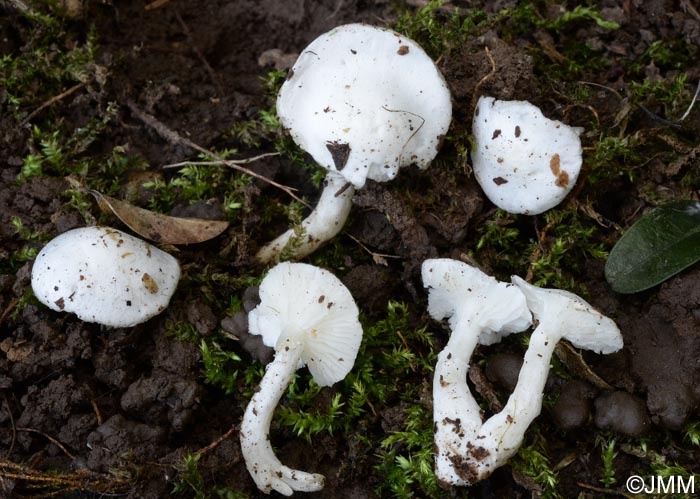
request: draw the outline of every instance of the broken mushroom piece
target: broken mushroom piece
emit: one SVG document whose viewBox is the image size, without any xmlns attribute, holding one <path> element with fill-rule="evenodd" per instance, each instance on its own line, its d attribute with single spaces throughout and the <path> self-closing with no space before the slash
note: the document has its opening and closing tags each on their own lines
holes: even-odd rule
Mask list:
<svg viewBox="0 0 700 499">
<path fill-rule="evenodd" d="M 603 354 L 615 352 L 622 348 L 622 335 L 613 321 L 599 312 L 581 298 L 572 293 L 557 289 L 545 289 L 529 284 L 518 276 L 513 276 L 512 281 L 522 291 L 533 314 L 537 325 L 531 336 L 516 386 L 502 411 L 486 420 L 477 434 L 478 445 L 483 447 L 483 458 L 480 464 L 487 472 L 486 476 L 505 463 L 518 449 L 522 443 L 527 429 L 542 409 L 542 396 L 554 348 L 563 337 L 577 347 Z"/>
<path fill-rule="evenodd" d="M 281 263 L 272 268 L 260 284 L 259 290 L 261 303 L 249 313 L 250 333 L 262 336 L 264 344 L 275 348 L 275 358 L 268 366 L 258 389 L 247 406 L 240 429 L 240 441 L 246 465 L 258 488 L 266 494 L 273 490 L 288 496 L 295 491 L 311 492 L 321 490 L 325 480 L 322 475 L 295 470 L 283 465 L 274 454 L 269 437 L 269 429 L 274 409 L 285 392 L 297 368 L 306 364 L 318 386 L 329 386 L 344 378 L 353 366 L 362 338 L 362 329 L 358 319 L 359 311 L 350 293 L 340 280 L 327 271 L 311 265 L 299 263 Z"/>
<path fill-rule="evenodd" d="M 429 290 L 428 312 L 436 321 L 448 318 L 452 332 L 446 346 L 438 356 L 433 379 L 433 405 L 436 477 L 441 485 L 469 485 L 488 475 L 482 464 L 482 442 L 477 441 L 476 437 L 482 425 L 481 409 L 471 394 L 467 384 L 467 374 L 470 358 L 477 343 L 488 344 L 497 343 L 505 335 L 527 329 L 531 324 L 531 315 L 522 292 L 511 284 L 500 282 L 469 265 L 459 261 L 448 259 L 431 259 L 424 262 L 422 268 L 423 283 Z"/>
<path fill-rule="evenodd" d="M 545 117 L 539 108 L 526 101 L 502 101 L 489 97 L 481 97 L 475 107 L 472 132 L 476 143 L 471 155 L 475 177 L 486 195 L 496 206 L 510 213 L 536 215 L 552 208 L 561 202 L 572 189 L 578 177 L 582 163 L 582 149 L 579 136 L 582 130 Z"/>
<path fill-rule="evenodd" d="M 33 265 L 31 284 L 35 295 L 39 301 L 55 311 L 72 312 L 84 321 L 115 327 L 130 327 L 146 321 L 164 310 L 176 288 L 180 275 L 180 268 L 176 258 L 142 240 L 108 227 L 86 227 L 68 231 L 51 240 L 39 253 Z"/>
<path fill-rule="evenodd" d="M 318 37 L 302 52 L 281 89 L 277 101 L 277 112 L 283 126 L 288 129 L 295 142 L 310 154 L 318 164 L 328 170 L 324 190 L 316 209 L 302 224 L 302 234 L 297 234 L 291 229 L 261 249 L 257 255 L 258 262 L 266 263 L 277 260 L 285 246 L 297 259 L 308 255 L 341 230 L 348 216 L 354 191 L 363 187 L 367 179 L 383 182 L 393 179 L 401 167 L 412 164 L 425 169 L 437 153 L 451 121 L 451 99 L 449 90 L 435 63 L 415 42 L 391 30 L 362 24 L 351 24 L 338 27 Z M 299 239 L 293 244 L 287 244 L 295 237 Z"/>
</svg>

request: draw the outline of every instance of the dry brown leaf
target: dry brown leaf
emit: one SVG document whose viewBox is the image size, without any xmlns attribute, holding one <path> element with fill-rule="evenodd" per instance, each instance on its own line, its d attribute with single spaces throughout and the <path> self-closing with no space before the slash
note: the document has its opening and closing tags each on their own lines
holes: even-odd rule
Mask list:
<svg viewBox="0 0 700 499">
<path fill-rule="evenodd" d="M 229 223 L 225 221 L 221 221 L 174 217 L 157 213 L 135 206 L 123 201 L 102 194 L 97 191 L 89 190 L 91 194 L 95 196 L 102 211 L 111 212 L 133 231 L 146 239 L 159 243 L 178 245 L 200 243 L 218 236 L 228 227 Z"/>
</svg>

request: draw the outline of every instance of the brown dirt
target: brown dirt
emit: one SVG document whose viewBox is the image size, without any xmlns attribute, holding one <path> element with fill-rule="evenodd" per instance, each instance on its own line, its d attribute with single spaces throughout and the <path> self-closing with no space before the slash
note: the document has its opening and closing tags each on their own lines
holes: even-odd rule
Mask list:
<svg viewBox="0 0 700 499">
<path fill-rule="evenodd" d="M 0 452 L 4 458 L 35 469 L 108 471 L 122 469 L 133 472 L 125 497 L 168 497 L 183 455 L 206 447 L 239 422 L 247 401 L 241 392 L 228 396 L 203 381 L 199 345 L 165 336 L 166 321 L 187 322 L 204 338 L 220 327 L 241 340 L 240 354 L 248 359 L 270 359 L 270 352 L 247 336 L 245 315 L 229 317 L 208 305 L 203 296 L 213 290 L 190 281 L 165 314 L 131 330 L 104 329 L 30 303 L 16 316 L 0 317 Z M 260 79 L 276 63 L 285 68 L 279 54 L 295 54 L 320 33 L 345 22 L 387 23 L 398 16 L 393 2 L 252 0 L 192 2 L 173 0 L 157 10 L 144 10 L 144 2 L 87 2 L 83 18 L 71 21 L 84 30 L 94 22 L 100 45 L 97 63 L 108 73 L 105 85 L 78 92 L 57 105 L 67 127 L 79 127 L 113 101 L 119 106 L 115 124 L 94 148 L 95 155 L 121 145 L 153 166 L 177 162 L 196 156 L 191 148 L 165 140 L 130 112 L 129 101 L 203 147 L 231 146 L 225 131 L 270 105 Z M 615 295 L 604 280 L 601 261 L 585 263 L 578 277 L 593 304 L 617 321 L 626 342 L 622 352 L 606 357 L 584 355 L 592 369 L 618 392 L 641 403 L 619 416 L 609 406 L 610 392 L 586 389 L 572 395 L 583 407 L 570 427 L 545 409 L 542 424 L 564 427 L 553 439 L 552 451 L 561 457 L 577 450 L 577 459 L 559 472 L 564 497 L 576 497 L 582 490 L 576 483 L 596 483 L 599 454 L 591 437 L 595 424 L 610 429 L 610 420 L 632 419 L 633 431 L 612 425 L 620 434 L 642 432 L 667 440 L 669 456 L 700 473 L 698 450 L 673 453 L 684 425 L 699 418 L 700 401 L 700 269 L 691 269 L 647 292 L 631 296 Z M 389 299 L 412 303 L 412 322 L 438 330 L 437 349 L 447 337 L 424 313 L 426 299 L 418 275 L 424 258 L 447 256 L 465 258 L 477 228 L 494 210 L 470 175 L 454 176 L 454 150 L 446 143 L 443 155 L 425 172 L 405 171 L 390 185 L 371 184 L 357 195 L 348 233 L 382 257 L 373 262 L 347 255 L 341 276 L 369 318 L 382 318 Z M 475 91 L 503 99 L 527 99 L 542 107 L 548 116 L 574 123 L 593 108 L 602 127 L 612 127 L 623 103 L 603 90 L 583 106 L 569 106 L 545 87 L 548 79 L 529 53 L 537 47 L 556 59 L 559 41 L 544 32 L 501 37 L 504 26 L 496 26 L 439 62 L 456 104 L 451 134 L 458 137 L 469 131 Z M 29 230 L 53 234 L 86 224 L 80 214 L 64 206 L 68 184 L 63 178 L 41 177 L 16 184 L 22 160 L 29 152 L 30 126 L 19 126 L 8 113 L 0 118 L 0 260 L 23 246 L 10 221 L 17 216 Z M 624 62 L 640 56 L 654 41 L 680 37 L 692 44 L 700 44 L 700 20 L 681 1 L 601 1 L 600 12 L 621 24 L 620 30 L 606 31 L 590 23 L 572 35 L 602 49 L 611 64 L 603 71 L 580 78 L 618 90 L 626 86 Z M 329 481 L 325 491 L 308 497 L 372 498 L 381 481 L 375 456 L 358 443 L 360 435 L 321 435 L 311 444 L 278 427 L 271 438 L 281 460 L 292 467 L 324 473 Z M 687 147 L 676 164 L 652 160 L 634 185 L 620 178 L 600 187 L 597 208 L 608 244 L 617 237 L 614 226 L 626 227 L 651 206 L 641 189 L 680 191 L 679 174 L 699 168 L 697 147 L 700 115 L 696 107 L 681 131 Z M 256 225 L 261 215 L 249 212 L 246 223 L 231 228 L 221 241 L 179 249 L 179 260 L 201 262 L 227 247 L 230 260 L 219 269 L 237 276 L 269 233 Z M 225 486 L 254 497 L 261 497 L 247 473 L 235 435 L 212 447 L 199 467 L 206 484 Z M 501 469 L 487 483 L 475 488 L 486 497 L 528 497 L 534 485 Z M 29 287 L 31 261 L 12 274 L 0 275 L 0 313 L 11 310 Z M 23 20 L 9 7 L 0 29 L 0 53 L 13 53 L 31 46 Z M 251 167 L 314 195 L 306 175 L 293 174 L 286 158 L 274 158 Z M 369 423 L 378 431 L 395 431 L 404 427 L 404 402 L 382 408 Z M 219 218 L 223 199 L 174 209 L 175 215 Z M 628 129 L 644 133 L 660 125 L 639 109 L 629 115 Z M 625 453 L 616 463 L 617 476 L 625 478 L 647 462 Z M 521 346 L 510 343 L 480 352 L 484 359 L 500 351 L 521 355 Z M 281 197 L 273 188 L 255 182 L 246 195 Z M 497 385 L 505 384 L 510 374 L 490 365 L 485 374 Z M 539 236 L 537 223 L 523 217 L 516 224 L 534 239 Z M 547 393 L 570 392 L 566 380 L 552 378 Z M 689 61 L 684 70 L 692 83 L 700 77 L 699 61 Z M 256 290 L 240 295 L 246 312 L 254 306 Z M 648 65 L 646 74 L 667 77 L 675 71 Z M 497 255 L 484 253 L 484 267 L 498 267 Z M 21 481 L 8 481 L 1 493 L 22 489 Z M 322 406 L 330 402 L 330 391 L 313 402 Z M 487 45 L 496 64 L 494 73 L 484 49 Z M 265 53 L 272 64 L 261 66 L 258 58 Z M 553 3 L 542 15 L 555 16 Z M 602 497 L 587 489 L 584 497 Z M 583 136 L 589 147 L 597 138 Z M 92 497 L 87 491 L 70 497 Z M 515 4 L 504 0 L 498 9 Z"/>
</svg>

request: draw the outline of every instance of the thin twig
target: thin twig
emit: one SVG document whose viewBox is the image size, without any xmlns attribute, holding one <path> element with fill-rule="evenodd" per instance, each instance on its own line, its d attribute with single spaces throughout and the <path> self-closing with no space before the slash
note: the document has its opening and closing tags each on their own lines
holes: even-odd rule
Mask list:
<svg viewBox="0 0 700 499">
<path fill-rule="evenodd" d="M 208 155 L 223 163 L 227 161 L 216 153 L 205 148 L 182 136 L 169 128 L 152 115 L 141 110 L 133 101 L 129 100 L 127 104 L 134 116 L 153 129 L 165 140 L 174 145 L 185 145 L 195 150 Z M 297 201 L 307 206 L 309 205 L 296 195 L 291 188 L 278 183 L 268 178 L 242 166 L 235 164 L 230 164 L 231 168 L 263 181 L 283 191 Z"/>
<path fill-rule="evenodd" d="M 219 438 L 197 452 L 200 456 L 204 456 L 213 450 L 225 440 L 231 437 L 235 433 L 236 429 L 235 427 L 231 427 L 228 431 L 219 437 Z"/>
<path fill-rule="evenodd" d="M 683 115 L 678 121 L 680 122 L 682 121 L 688 116 L 692 109 L 697 99 L 700 92 L 700 81 L 699 81 L 693 98 L 688 108 Z"/>
<path fill-rule="evenodd" d="M 491 69 L 488 74 L 481 78 L 474 88 L 472 99 L 470 103 L 471 108 L 470 111 L 474 109 L 476 105 L 476 102 L 479 97 L 479 91 L 482 85 L 495 74 L 496 70 L 496 64 L 494 59 L 488 47 L 486 46 L 483 48 L 491 66 Z"/>
<path fill-rule="evenodd" d="M 43 110 L 50 106 L 56 102 L 70 95 L 76 91 L 84 87 L 85 83 L 80 82 L 62 93 L 51 98 L 42 104 L 36 109 L 32 112 L 24 119 L 20 122 L 20 126 L 23 126 L 29 122 L 33 118 Z"/>
<path fill-rule="evenodd" d="M 145 10 L 151 10 L 159 8 L 168 3 L 171 0 L 155 0 L 144 7 Z"/>
<path fill-rule="evenodd" d="M 0 316 L 0 324 L 1 324 L 16 306 L 19 302 L 19 298 L 13 298 Z"/>
<path fill-rule="evenodd" d="M 354 241 L 363 249 L 372 256 L 373 261 L 384 265 L 388 264 L 386 262 L 382 262 L 383 259 L 388 258 L 400 259 L 404 257 L 396 255 L 377 253 L 370 250 L 364 243 L 354 236 L 348 232 L 344 231 L 343 230 L 343 234 L 347 236 Z"/>
<path fill-rule="evenodd" d="M 6 394 L 3 394 L 5 404 L 6 404 L 8 414 L 10 421 L 12 432 L 11 442 L 6 455 L 9 458 L 14 449 L 16 441 L 16 435 L 17 433 L 15 423 L 10 405 Z"/>
<path fill-rule="evenodd" d="M 19 431 L 34 433 L 38 434 L 44 437 L 52 443 L 61 449 L 66 455 L 68 457 L 73 461 L 76 457 L 66 449 L 64 445 L 54 438 L 38 430 L 32 428 L 24 427 L 16 427 L 16 430 Z"/>
<path fill-rule="evenodd" d="M 581 482 L 577 482 L 577 485 L 582 488 L 606 494 L 620 495 L 620 496 L 631 499 L 638 497 L 636 494 L 628 494 L 618 490 L 606 488 L 599 487 L 588 484 Z"/>
<path fill-rule="evenodd" d="M 91 401 L 91 405 L 96 415 L 97 423 L 100 427 L 103 423 L 103 418 L 96 401 L 97 400 L 93 399 Z"/>
<path fill-rule="evenodd" d="M 177 10 L 173 9 L 176 19 L 181 26 L 189 42 L 197 57 L 204 66 L 209 74 L 210 77 L 216 88 L 219 95 L 224 95 L 224 91 L 223 88 L 219 82 L 215 72 L 195 43 L 189 28 L 182 18 Z"/>
<path fill-rule="evenodd" d="M 167 169 L 176 168 L 193 165 L 196 166 L 210 166 L 223 165 L 227 166 L 249 164 L 256 161 L 269 157 L 279 156 L 281 153 L 275 152 L 261 154 L 250 158 L 232 160 L 216 161 L 186 161 L 165 165 L 160 168 Z"/>
<path fill-rule="evenodd" d="M 603 89 L 606 90 L 614 95 L 620 100 L 624 100 L 624 98 L 614 89 L 608 86 L 600 84 L 599 83 L 580 80 L 579 83 L 586 85 L 598 87 Z"/>
</svg>

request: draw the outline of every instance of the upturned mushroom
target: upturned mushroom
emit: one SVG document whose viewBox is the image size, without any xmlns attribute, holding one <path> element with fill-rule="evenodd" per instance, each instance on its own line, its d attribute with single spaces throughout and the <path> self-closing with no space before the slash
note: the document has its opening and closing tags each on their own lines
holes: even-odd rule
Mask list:
<svg viewBox="0 0 700 499">
<path fill-rule="evenodd" d="M 84 321 L 115 327 L 130 327 L 146 321 L 164 310 L 176 288 L 180 275 L 180 268 L 176 258 L 142 240 L 108 227 L 86 227 L 68 231 L 51 240 L 39 253 L 33 265 L 31 285 L 37 299 L 52 310 L 71 312 Z"/>
<path fill-rule="evenodd" d="M 553 351 L 558 341 L 564 337 L 575 346 L 603 353 L 611 353 L 622 348 L 622 336 L 613 321 L 599 313 L 579 297 L 566 291 L 536 288 L 514 275 L 511 279 L 517 287 L 498 282 L 463 263 L 447 260 L 427 260 L 423 268 L 423 283 L 430 288 L 429 313 L 436 319 L 449 317 L 452 334 L 445 349 L 438 357 L 433 385 L 436 456 L 436 475 L 441 485 L 470 485 L 489 476 L 494 470 L 507 462 L 521 445 L 527 428 L 541 410 L 543 392 Z M 469 392 L 466 381 L 469 357 L 477 342 L 487 343 L 499 329 L 507 333 L 528 328 L 531 310 L 538 324 L 531 336 L 516 386 L 502 411 L 481 422 L 480 409 Z M 487 333 L 486 342 L 478 335 Z"/>
<path fill-rule="evenodd" d="M 526 101 L 506 101 L 496 100 L 492 97 L 480 97 L 475 108 L 472 131 L 475 142 L 471 155 L 475 177 L 486 195 L 495 205 L 510 213 L 536 215 L 552 208 L 561 202 L 572 189 L 578 177 L 582 163 L 582 149 L 579 137 L 582 130 L 545 117 L 539 108 Z"/>
<path fill-rule="evenodd" d="M 431 259 L 424 262 L 422 268 L 423 283 L 429 290 L 428 312 L 436 320 L 449 319 L 451 334 L 447 344 L 438 356 L 433 379 L 433 407 L 436 477 L 442 486 L 471 484 L 486 476 L 482 461 L 484 457 L 483 442 L 476 439 L 482 425 L 481 410 L 467 386 L 467 373 L 472 353 L 478 343 L 489 345 L 498 342 L 505 335 L 527 329 L 531 324 L 531 315 L 522 292 L 516 286 L 498 281 L 475 268 L 462 262 L 449 259 Z"/>
<path fill-rule="evenodd" d="M 363 187 L 367 179 L 383 182 L 393 179 L 401 167 L 413 164 L 424 170 L 436 155 L 451 120 L 451 100 L 448 88 L 436 65 L 417 43 L 389 29 L 360 24 L 350 24 L 338 27 L 320 36 L 303 50 L 282 87 L 277 100 L 277 112 L 283 126 L 288 129 L 294 141 L 311 155 L 318 164 L 328 170 L 322 194 L 315 209 L 301 224 L 301 234 L 291 229 L 263 247 L 257 254 L 258 261 L 265 263 L 277 260 L 285 248 L 296 258 L 301 258 L 311 253 L 341 230 L 348 216 L 354 191 Z"/>
<path fill-rule="evenodd" d="M 491 471 L 506 462 L 517 450 L 521 444 L 526 430 L 532 421 L 540 414 L 544 387 L 546 382 L 554 349 L 561 339 L 566 339 L 576 347 L 607 355 L 623 348 L 622 336 L 614 321 L 604 316 L 584 300 L 572 293 L 561 290 L 540 288 L 530 284 L 517 276 L 512 276 L 512 281 L 524 294 L 529 308 L 533 313 L 537 326 L 531 336 L 516 386 L 503 410 L 485 422 L 477 437 L 489 454 L 485 462 Z"/>
<path fill-rule="evenodd" d="M 274 409 L 290 383 L 294 372 L 305 364 L 320 387 L 329 386 L 344 378 L 353 366 L 362 338 L 362 328 L 358 319 L 359 312 L 350 293 L 340 280 L 327 271 L 308 264 L 284 262 L 273 267 L 259 285 L 260 304 L 249 313 L 249 327 L 252 334 L 261 335 L 265 344 L 275 348 L 275 359 L 268 365 L 258 390 L 251 399 L 244 414 L 240 430 L 242 452 L 248 469 L 258 488 L 265 493 L 275 490 L 283 495 L 290 495 L 295 491 L 311 492 L 321 490 L 325 480 L 322 475 L 295 470 L 283 465 L 275 455 L 269 437 L 269 430 Z"/>
</svg>

